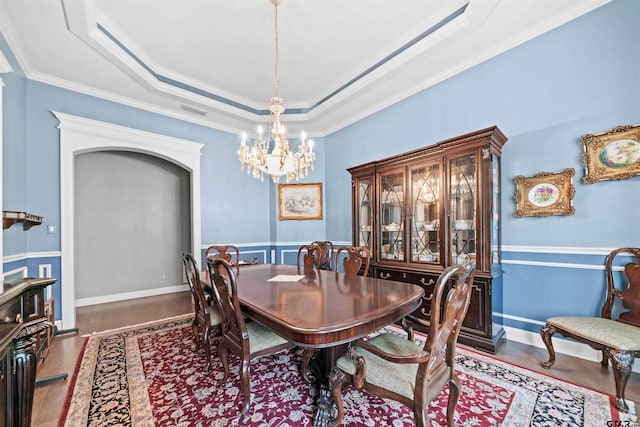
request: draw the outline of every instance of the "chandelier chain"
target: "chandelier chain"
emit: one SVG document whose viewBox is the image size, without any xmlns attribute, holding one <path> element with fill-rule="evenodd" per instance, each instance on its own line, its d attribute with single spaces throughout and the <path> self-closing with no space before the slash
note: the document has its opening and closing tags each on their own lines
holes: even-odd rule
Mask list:
<svg viewBox="0 0 640 427">
<path fill-rule="evenodd" d="M 275 96 L 279 98 L 279 38 L 278 15 L 278 6 L 277 1 L 274 1 L 275 13 L 274 25 L 275 41 L 275 55 L 274 68 L 275 68 L 274 72 L 275 76 Z"/>
</svg>

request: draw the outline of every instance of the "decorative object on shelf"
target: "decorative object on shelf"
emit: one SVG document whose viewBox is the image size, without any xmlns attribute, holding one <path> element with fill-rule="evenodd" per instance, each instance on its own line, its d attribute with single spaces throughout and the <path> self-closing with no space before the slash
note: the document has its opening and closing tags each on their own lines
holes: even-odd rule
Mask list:
<svg viewBox="0 0 640 427">
<path fill-rule="evenodd" d="M 582 182 L 589 184 L 602 180 L 622 180 L 640 174 L 640 125 L 633 126 L 620 126 L 599 134 L 586 134 L 580 138 L 583 145 L 583 159 L 585 166 L 585 175 Z"/>
<path fill-rule="evenodd" d="M 17 223 L 23 223 L 23 230 L 25 231 L 29 230 L 32 226 L 39 225 L 43 222 L 44 218 L 40 216 L 24 212 L 14 211 L 3 211 L 3 229 L 6 229 Z"/>
<path fill-rule="evenodd" d="M 568 168 L 558 173 L 542 172 L 537 174 L 532 177 L 517 176 L 513 179 L 516 185 L 516 190 L 514 196 L 516 207 L 515 213 L 516 217 L 532 216 L 541 217 L 553 215 L 572 215 L 576 212 L 573 206 L 573 198 L 575 194 L 575 189 L 572 183 L 572 178 L 575 173 L 574 168 Z"/>
<path fill-rule="evenodd" d="M 383 226 L 384 231 L 399 231 L 400 229 L 400 224 L 395 223 L 391 223 Z"/>
<path fill-rule="evenodd" d="M 261 124 L 257 127 L 257 136 L 251 148 L 247 145 L 247 134 L 243 131 L 241 144 L 238 154 L 243 170 L 245 165 L 254 178 L 264 180 L 264 173 L 271 175 L 273 182 L 278 183 L 281 175 L 285 175 L 287 183 L 293 179 L 304 178 L 313 167 L 315 160 L 315 154 L 313 150 L 313 141 L 307 138 L 306 134 L 302 131 L 297 152 L 293 153 L 289 148 L 283 116 L 285 110 L 283 100 L 279 95 L 279 49 L 278 26 L 278 6 L 283 0 L 270 0 L 275 9 L 274 20 L 275 44 L 275 95 L 271 99 L 269 108 L 271 115 L 270 129 L 267 135 L 263 135 L 263 128 Z M 269 148 L 273 143 L 273 149 L 269 154 Z"/>
<path fill-rule="evenodd" d="M 433 231 L 437 229 L 437 224 L 435 220 L 431 222 L 427 222 L 423 224 L 423 229 L 429 231 Z"/>
<path fill-rule="evenodd" d="M 322 219 L 322 183 L 311 183 L 309 184 L 279 184 L 279 220 Z"/>
<path fill-rule="evenodd" d="M 472 220 L 467 219 L 463 219 L 461 220 L 457 220 L 453 221 L 453 226 L 454 230 L 468 230 L 472 229 Z"/>
</svg>

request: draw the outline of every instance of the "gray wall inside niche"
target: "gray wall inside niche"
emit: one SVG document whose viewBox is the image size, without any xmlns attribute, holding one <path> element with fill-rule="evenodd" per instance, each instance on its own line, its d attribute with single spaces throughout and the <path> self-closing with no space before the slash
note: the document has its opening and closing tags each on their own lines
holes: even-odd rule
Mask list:
<svg viewBox="0 0 640 427">
<path fill-rule="evenodd" d="M 75 158 L 75 267 L 76 299 L 91 298 L 123 293 L 150 290 L 183 284 L 183 276 L 180 254 L 190 249 L 190 174 L 177 165 L 155 157 L 134 152 L 102 151 L 82 154 Z"/>
</svg>

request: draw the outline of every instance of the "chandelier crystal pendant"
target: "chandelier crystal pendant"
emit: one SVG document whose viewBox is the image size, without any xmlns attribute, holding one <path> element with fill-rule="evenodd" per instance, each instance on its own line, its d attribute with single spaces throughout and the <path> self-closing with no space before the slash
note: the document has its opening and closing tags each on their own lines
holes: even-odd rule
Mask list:
<svg viewBox="0 0 640 427">
<path fill-rule="evenodd" d="M 257 136 L 249 148 L 247 132 L 242 132 L 242 139 L 238 154 L 242 170 L 246 164 L 248 173 L 257 179 L 264 180 L 265 173 L 271 176 L 274 183 L 278 183 L 282 175 L 286 175 L 286 181 L 303 178 L 314 168 L 315 156 L 313 149 L 313 141 L 307 138 L 305 131 L 301 133 L 299 146 L 296 152 L 290 151 L 286 133 L 283 114 L 285 110 L 283 100 L 279 95 L 279 49 L 278 26 L 278 6 L 282 0 L 270 0 L 275 9 L 274 19 L 275 39 L 275 93 L 270 102 L 270 124 L 269 131 L 265 133 L 261 123 L 257 128 Z M 271 152 L 268 150 L 273 147 Z"/>
</svg>

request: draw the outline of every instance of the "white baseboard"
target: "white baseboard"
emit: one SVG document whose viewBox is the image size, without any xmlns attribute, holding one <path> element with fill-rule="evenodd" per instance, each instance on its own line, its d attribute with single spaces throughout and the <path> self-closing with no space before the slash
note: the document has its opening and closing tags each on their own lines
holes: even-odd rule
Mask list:
<svg viewBox="0 0 640 427">
<path fill-rule="evenodd" d="M 585 344 L 553 336 L 552 340 L 556 354 L 563 354 L 597 362 L 601 362 L 601 352 L 595 350 Z M 546 349 L 539 334 L 511 327 L 504 326 L 507 339 L 540 348 Z M 636 360 L 633 367 L 632 371 L 640 373 L 640 360 Z"/>
<path fill-rule="evenodd" d="M 178 285 L 176 286 L 164 287 L 160 288 L 124 293 L 114 294 L 96 297 L 84 298 L 75 300 L 75 306 L 79 307 L 114 302 L 145 297 L 160 295 L 177 292 L 188 291 L 189 289 L 188 285 Z"/>
</svg>

